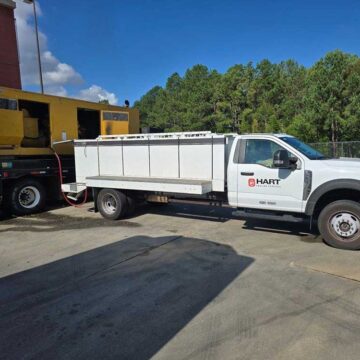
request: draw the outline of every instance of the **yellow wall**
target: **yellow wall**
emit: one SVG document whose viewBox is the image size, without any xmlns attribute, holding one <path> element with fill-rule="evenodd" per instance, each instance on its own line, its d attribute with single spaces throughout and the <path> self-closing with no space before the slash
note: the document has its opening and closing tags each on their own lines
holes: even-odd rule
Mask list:
<svg viewBox="0 0 360 360">
<path fill-rule="evenodd" d="M 62 132 L 65 131 L 68 139 L 75 139 L 78 137 L 77 108 L 91 109 L 100 111 L 103 110 L 129 112 L 129 122 L 125 121 L 114 127 L 115 134 L 139 133 L 139 114 L 137 109 L 109 105 L 61 97 L 48 95 L 7 88 L 0 88 L 0 98 L 35 101 L 49 104 L 50 116 L 50 121 L 51 143 L 62 140 Z M 24 148 L 17 146 L 12 150 L 2 148 L 0 143 L 0 155 L 31 155 L 48 154 L 52 153 L 51 149 L 43 148 Z M 9 122 L 8 118 L 3 117 L 0 111 L 0 135 L 8 132 L 11 137 L 15 136 L 9 127 Z M 56 148 L 61 153 L 72 153 L 72 146 L 67 145 Z M 101 123 L 101 134 L 105 136 L 105 125 Z M 12 110 L 8 110 L 14 114 L 14 119 L 19 116 L 19 112 Z"/>
</svg>

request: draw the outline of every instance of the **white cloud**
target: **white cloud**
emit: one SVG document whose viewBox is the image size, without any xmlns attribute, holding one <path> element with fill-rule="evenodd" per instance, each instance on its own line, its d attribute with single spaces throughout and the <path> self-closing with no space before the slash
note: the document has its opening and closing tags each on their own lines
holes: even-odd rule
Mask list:
<svg viewBox="0 0 360 360">
<path fill-rule="evenodd" d="M 23 86 L 39 85 L 39 72 L 36 45 L 36 39 L 33 22 L 33 6 L 17 0 L 16 5 L 15 14 L 18 40 L 20 61 L 21 76 Z M 39 38 L 41 53 L 41 59 L 44 85 L 46 93 L 62 96 L 68 96 L 68 92 L 66 86 L 70 85 L 77 86 L 81 85 L 84 81 L 81 75 L 70 65 L 59 60 L 48 48 L 46 35 L 39 30 Z M 97 85 L 93 85 L 88 88 L 79 91 L 75 97 L 92 101 L 98 101 L 104 99 L 108 99 L 110 103 L 117 104 L 117 98 L 115 94 L 108 91 Z M 38 2 L 36 2 L 38 16 L 42 16 L 42 11 Z"/>
<path fill-rule="evenodd" d="M 75 71 L 73 67 L 65 63 L 61 63 L 51 52 L 47 50 L 42 53 L 42 57 L 44 82 L 46 84 L 52 85 L 69 84 L 78 84 L 82 83 L 82 79 L 80 74 Z"/>
<path fill-rule="evenodd" d="M 93 102 L 98 102 L 102 100 L 108 100 L 111 105 L 115 105 L 119 102 L 116 94 L 109 92 L 105 89 L 97 85 L 93 85 L 88 88 L 82 89 L 77 93 L 71 95 L 70 97 Z M 68 97 L 69 95 L 65 87 L 61 86 L 54 85 L 56 86 L 48 86 L 46 93 L 59 96 Z"/>
<path fill-rule="evenodd" d="M 21 73 L 23 85 L 39 85 L 39 74 L 37 53 L 36 46 L 36 38 L 33 24 L 31 23 L 33 14 L 32 5 L 17 1 L 15 12 L 18 39 L 19 45 Z M 81 75 L 71 66 L 65 63 L 60 62 L 47 48 L 47 36 L 39 30 L 39 39 L 40 45 L 44 84 L 48 86 L 72 84 L 80 84 L 82 81 Z M 37 5 L 38 15 L 41 16 L 42 12 L 38 2 Z"/>
<path fill-rule="evenodd" d="M 46 93 L 49 94 L 59 96 L 68 97 L 68 93 L 65 87 L 63 86 L 48 86 L 46 89 Z"/>
<path fill-rule="evenodd" d="M 110 104 L 117 104 L 118 100 L 118 99 L 114 93 L 109 92 L 101 87 L 97 85 L 93 85 L 89 87 L 89 88 L 81 90 L 78 95 L 74 96 L 76 97 L 85 100 L 96 102 L 98 102 L 102 100 L 108 100 Z"/>
</svg>

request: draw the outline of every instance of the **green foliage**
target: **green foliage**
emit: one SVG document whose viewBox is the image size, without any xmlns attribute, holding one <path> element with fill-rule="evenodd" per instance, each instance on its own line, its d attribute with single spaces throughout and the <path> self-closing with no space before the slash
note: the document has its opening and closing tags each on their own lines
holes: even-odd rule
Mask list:
<svg viewBox="0 0 360 360">
<path fill-rule="evenodd" d="M 337 50 L 329 53 L 308 69 L 292 60 L 285 61 L 275 64 L 266 59 L 255 65 L 251 63 L 244 65 L 238 64 L 231 67 L 223 75 L 202 65 L 197 65 L 187 70 L 184 76 L 175 73 L 168 78 L 165 87 L 156 86 L 135 103 L 140 112 L 142 126 L 149 126 L 169 131 L 185 131 L 208 130 L 219 132 L 287 132 L 307 141 L 325 141 L 360 140 L 360 57 Z"/>
</svg>

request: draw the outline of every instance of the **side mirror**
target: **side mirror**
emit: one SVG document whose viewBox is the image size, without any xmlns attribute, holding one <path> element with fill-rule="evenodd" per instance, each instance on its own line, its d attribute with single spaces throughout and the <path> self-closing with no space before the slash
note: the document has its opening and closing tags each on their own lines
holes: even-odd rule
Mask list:
<svg viewBox="0 0 360 360">
<path fill-rule="evenodd" d="M 291 169 L 295 170 L 296 168 L 297 170 L 297 166 L 298 158 L 294 156 L 291 156 L 289 159 L 289 161 Z"/>
<path fill-rule="evenodd" d="M 287 151 L 283 149 L 276 151 L 273 156 L 273 167 L 278 168 L 283 168 L 287 169 L 292 168 L 289 156 Z"/>
</svg>

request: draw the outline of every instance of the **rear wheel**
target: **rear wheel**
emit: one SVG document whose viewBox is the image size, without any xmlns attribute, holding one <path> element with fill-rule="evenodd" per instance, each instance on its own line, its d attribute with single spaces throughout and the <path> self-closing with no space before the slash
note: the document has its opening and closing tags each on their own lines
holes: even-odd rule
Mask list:
<svg viewBox="0 0 360 360">
<path fill-rule="evenodd" d="M 125 194 L 115 189 L 102 189 L 99 193 L 97 199 L 97 206 L 102 216 L 107 219 L 114 220 L 120 219 L 125 214 L 127 206 L 127 200 Z"/>
<path fill-rule="evenodd" d="M 325 242 L 332 246 L 342 249 L 355 250 L 360 249 L 360 204 L 354 201 L 346 200 L 340 200 L 329 204 L 320 213 L 318 220 L 318 224 L 319 230 Z"/>
<path fill-rule="evenodd" d="M 9 190 L 9 195 L 8 204 L 11 212 L 16 215 L 26 215 L 30 214 L 35 213 L 41 210 L 45 207 L 46 196 L 46 192 L 44 187 L 41 182 L 35 179 L 21 179 L 14 184 Z"/>
</svg>

